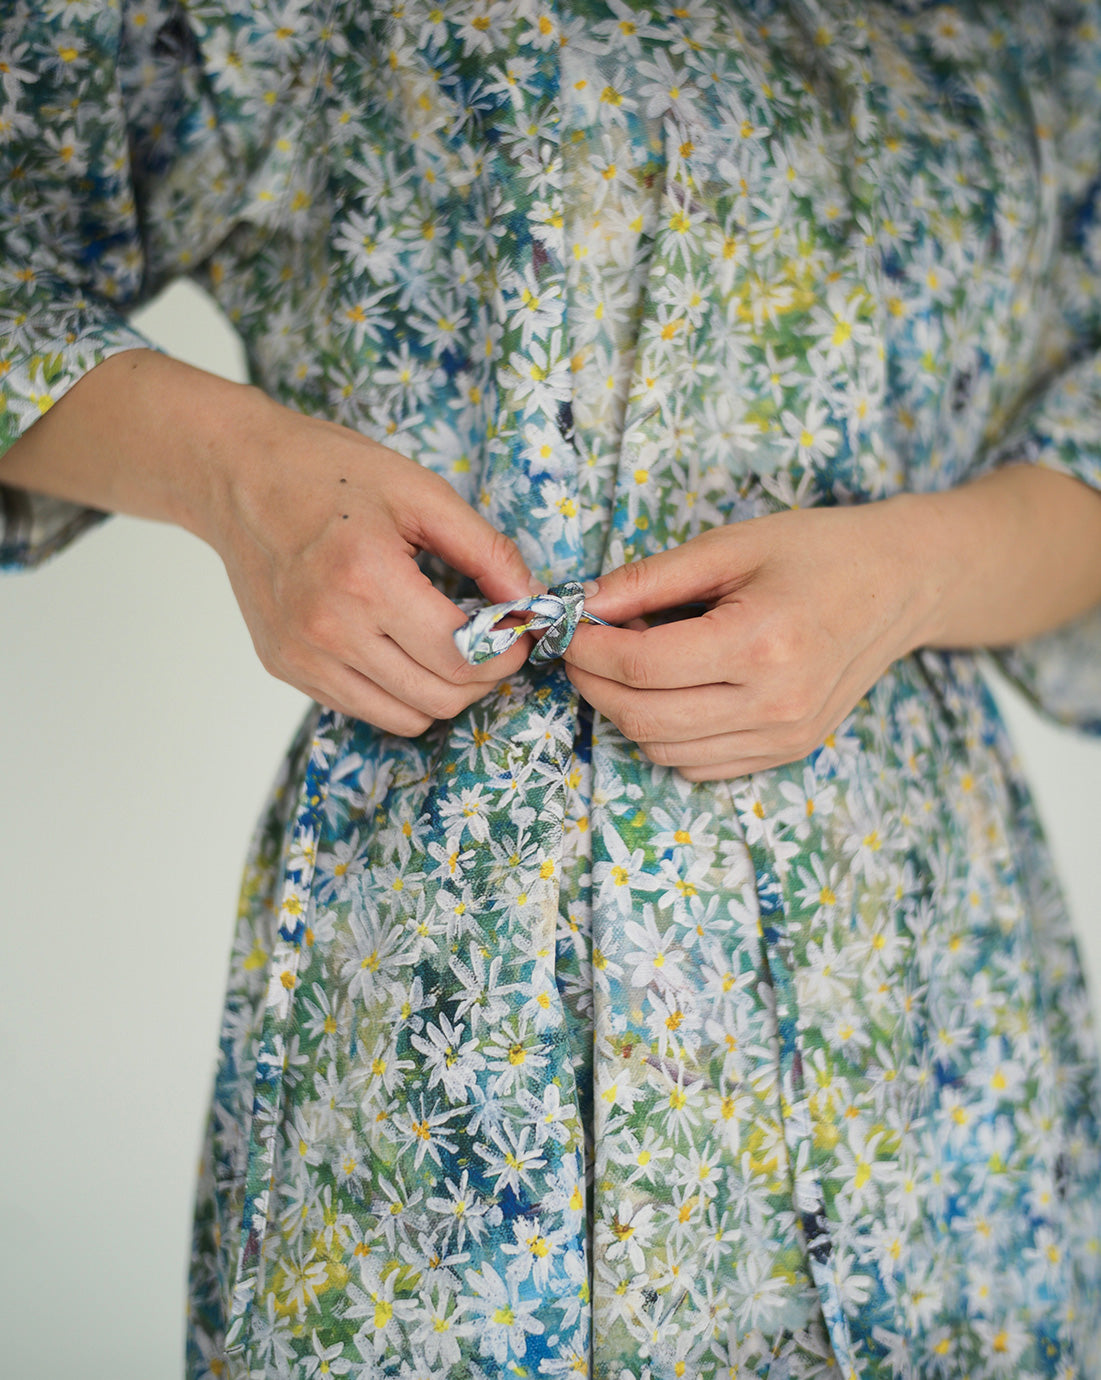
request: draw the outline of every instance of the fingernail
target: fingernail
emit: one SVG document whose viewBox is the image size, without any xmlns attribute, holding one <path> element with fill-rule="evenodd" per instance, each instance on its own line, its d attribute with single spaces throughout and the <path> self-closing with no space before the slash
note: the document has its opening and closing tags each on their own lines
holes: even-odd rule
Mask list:
<svg viewBox="0 0 1101 1380">
<path fill-rule="evenodd" d="M 588 580 L 583 583 L 583 592 L 585 597 L 590 598 L 596 596 L 599 592 L 599 583 L 594 580 Z"/>
<path fill-rule="evenodd" d="M 547 585 L 532 576 L 529 582 L 529 589 L 532 595 L 542 595 L 547 593 L 548 589 Z"/>
</svg>

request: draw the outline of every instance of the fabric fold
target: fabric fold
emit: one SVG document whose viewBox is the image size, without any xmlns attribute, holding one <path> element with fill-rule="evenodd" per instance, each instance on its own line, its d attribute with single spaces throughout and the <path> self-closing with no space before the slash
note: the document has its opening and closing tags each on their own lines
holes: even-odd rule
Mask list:
<svg viewBox="0 0 1101 1380">
<path fill-rule="evenodd" d="M 524 634 L 541 633 L 528 658 L 536 666 L 563 656 L 580 622 L 588 622 L 608 626 L 604 621 L 585 611 L 583 585 L 576 581 L 567 581 L 552 587 L 547 593 L 485 607 L 473 612 L 468 622 L 454 632 L 454 640 L 460 652 L 470 664 L 481 664 L 505 652 Z M 503 620 L 522 616 L 525 620 L 507 628 L 498 627 Z"/>
</svg>

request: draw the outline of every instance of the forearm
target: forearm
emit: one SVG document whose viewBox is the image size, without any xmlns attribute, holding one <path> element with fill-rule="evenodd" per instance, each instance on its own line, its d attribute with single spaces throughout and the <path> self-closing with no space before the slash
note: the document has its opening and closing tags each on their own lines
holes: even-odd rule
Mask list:
<svg viewBox="0 0 1101 1380">
<path fill-rule="evenodd" d="M 84 377 L 0 458 L 0 483 L 50 495 L 104 510 L 174 523 L 209 539 L 209 523 L 223 474 L 215 459 L 232 448 L 232 432 L 245 426 L 267 402 L 259 390 L 231 382 L 150 350 L 129 350 L 110 357 Z"/>
<path fill-rule="evenodd" d="M 1021 464 L 1008 466 L 946 492 L 901 495 L 889 501 L 901 549 L 921 587 L 924 610 L 916 645 L 940 648 L 970 648 L 1008 645 L 1055 628 L 1101 602 L 1101 495 L 1074 478 L 1048 469 Z"/>
<path fill-rule="evenodd" d="M 1011 465 L 947 492 L 899 495 L 877 506 L 884 521 L 877 525 L 887 559 L 904 562 L 920 608 L 914 645 L 949 648 L 1007 645 L 1056 627 L 1101 602 L 1101 495 L 1074 478 L 1038 466 Z M 0 458 L 0 482 L 100 508 L 179 524 L 209 540 L 212 515 L 221 510 L 226 454 L 247 451 L 234 437 L 269 422 L 270 404 L 258 390 L 231 382 L 150 351 L 132 350 L 111 357 L 87 375 Z"/>
</svg>

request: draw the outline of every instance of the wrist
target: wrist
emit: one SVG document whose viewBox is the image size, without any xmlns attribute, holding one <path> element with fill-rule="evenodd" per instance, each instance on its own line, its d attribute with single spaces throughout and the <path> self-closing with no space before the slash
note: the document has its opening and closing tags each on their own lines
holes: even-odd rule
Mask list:
<svg viewBox="0 0 1101 1380">
<path fill-rule="evenodd" d="M 875 514 L 880 569 L 885 573 L 885 586 L 894 604 L 894 623 L 899 644 L 898 655 L 904 656 L 924 646 L 935 645 L 944 621 L 945 596 L 957 574 L 952 567 L 953 549 L 945 534 L 945 514 L 937 503 L 942 494 L 901 493 L 867 506 L 863 511 Z"/>
<path fill-rule="evenodd" d="M 917 591 L 916 607 L 920 609 L 920 646 L 965 649 L 1004 646 L 1044 633 L 1085 612 L 1101 600 L 1101 496 L 1073 477 L 1036 466 L 1013 463 L 942 492 L 900 495 L 888 501 L 903 520 L 900 541 L 923 589 Z"/>
<path fill-rule="evenodd" d="M 76 382 L 0 459 L 0 480 L 7 484 L 96 508 L 176 524 L 211 542 L 227 476 L 253 419 L 272 405 L 257 389 L 231 382 L 149 350 L 135 348 L 109 357 Z"/>
<path fill-rule="evenodd" d="M 234 467 L 247 452 L 248 439 L 274 405 L 258 388 L 226 379 L 153 352 L 138 352 L 125 389 L 126 407 L 134 420 L 127 437 L 128 462 L 126 468 L 133 483 L 114 508 L 165 521 L 184 528 L 216 548 Z"/>
</svg>

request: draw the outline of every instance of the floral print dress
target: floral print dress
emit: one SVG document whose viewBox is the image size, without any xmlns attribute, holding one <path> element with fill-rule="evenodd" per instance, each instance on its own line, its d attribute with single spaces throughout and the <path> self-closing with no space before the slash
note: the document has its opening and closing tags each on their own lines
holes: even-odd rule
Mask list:
<svg viewBox="0 0 1101 1380">
<path fill-rule="evenodd" d="M 409 741 L 316 709 L 290 751 L 247 863 L 196 1210 L 187 1375 L 207 1377 L 635 1377 L 1063 1377 L 1101 1375 L 1101 1182 L 1098 1067 L 1075 947 L 1030 800 L 972 655 L 922 652 L 899 661 L 806 760 L 735 781 L 695 784 L 655 765 L 577 698 L 558 661 L 527 668 L 456 719 Z M 905 489 L 940 490 L 1009 460 L 1052 466 L 1100 488 L 1101 20 L 1097 5 L 591 0 L 8 0 L 0 41 L 2 438 L 8 444 L 101 358 L 143 344 L 125 314 L 172 278 L 188 274 L 212 291 L 245 342 L 254 379 L 284 404 L 358 428 L 441 473 L 552 582 L 587 578 L 725 524 L 791 507 L 873 501 Z M 1101 620 L 1095 615 L 1000 657 L 1049 713 L 1101 729 Z M 6 490 L 3 560 L 25 566 L 62 546 L 100 515 Z M 454 598 L 473 593 L 443 568 L 432 573 Z"/>
</svg>

